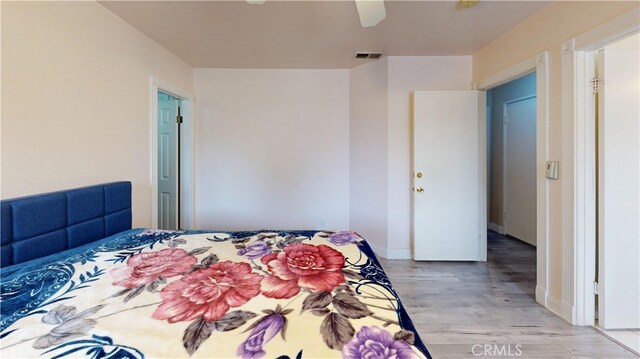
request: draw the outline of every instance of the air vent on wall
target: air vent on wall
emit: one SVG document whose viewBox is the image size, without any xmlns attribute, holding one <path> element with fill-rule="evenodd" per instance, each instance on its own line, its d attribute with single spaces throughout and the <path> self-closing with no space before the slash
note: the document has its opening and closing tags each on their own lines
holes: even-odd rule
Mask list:
<svg viewBox="0 0 640 359">
<path fill-rule="evenodd" d="M 358 52 L 355 54 L 355 58 L 358 59 L 378 59 L 382 56 L 382 52 Z"/>
</svg>

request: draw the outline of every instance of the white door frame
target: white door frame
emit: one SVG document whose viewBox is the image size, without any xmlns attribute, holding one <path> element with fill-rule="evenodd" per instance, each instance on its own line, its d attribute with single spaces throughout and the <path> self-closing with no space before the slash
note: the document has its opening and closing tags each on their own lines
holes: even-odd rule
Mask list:
<svg viewBox="0 0 640 359">
<path fill-rule="evenodd" d="M 502 179 L 503 209 L 503 215 L 502 234 L 507 234 L 508 229 L 508 215 L 505 219 L 504 213 L 508 213 L 507 197 L 508 199 L 507 188 L 507 124 L 504 118 L 507 113 L 507 106 L 514 103 L 527 100 L 532 98 L 536 98 L 536 95 L 534 94 L 510 100 L 504 102 L 502 108 L 503 117 L 502 136 L 503 141 L 502 162 L 502 173 L 503 181 Z"/>
<path fill-rule="evenodd" d="M 158 125 L 157 114 L 158 103 L 157 94 L 159 90 L 182 100 L 181 106 L 182 114 L 184 120 L 181 130 L 182 134 L 181 149 L 181 181 L 182 190 L 181 201 L 183 205 L 181 209 L 182 225 L 183 229 L 191 229 L 195 228 L 194 185 L 194 141 L 193 137 L 194 127 L 194 117 L 193 113 L 195 99 L 194 95 L 158 78 L 154 76 L 150 76 L 150 156 L 151 160 L 150 167 L 150 178 L 152 187 L 151 204 L 151 222 L 152 228 L 157 228 L 158 224 L 158 203 L 157 194 L 158 190 L 157 169 L 157 159 L 158 145 L 157 141 Z"/>
<path fill-rule="evenodd" d="M 548 188 L 545 176 L 545 164 L 548 154 L 547 144 L 548 140 L 548 55 L 546 51 L 481 80 L 474 84 L 474 88 L 480 90 L 480 128 L 486 128 L 486 91 L 490 89 L 532 72 L 536 70 L 536 161 L 537 167 L 536 174 L 537 219 L 536 223 L 537 265 L 537 280 L 535 296 L 538 303 L 553 310 L 553 302 L 549 300 L 547 291 L 548 275 Z M 480 220 L 487 224 L 487 208 L 486 183 L 487 179 L 486 166 L 486 131 L 480 131 L 480 146 L 479 150 L 480 162 L 480 189 L 481 193 Z M 487 253 L 486 230 L 481 245 L 481 258 L 486 259 Z"/>
<path fill-rule="evenodd" d="M 563 182 L 563 284 L 563 303 L 571 303 L 573 310 L 571 314 L 563 318 L 575 325 L 595 325 L 595 302 L 593 292 L 595 273 L 595 230 L 596 226 L 595 173 L 595 104 L 590 81 L 595 72 L 595 51 L 623 38 L 640 32 L 638 20 L 640 16 L 640 9 L 634 9 L 604 24 L 565 42 L 561 45 L 562 57 L 563 146 L 563 160 L 566 171 Z"/>
</svg>

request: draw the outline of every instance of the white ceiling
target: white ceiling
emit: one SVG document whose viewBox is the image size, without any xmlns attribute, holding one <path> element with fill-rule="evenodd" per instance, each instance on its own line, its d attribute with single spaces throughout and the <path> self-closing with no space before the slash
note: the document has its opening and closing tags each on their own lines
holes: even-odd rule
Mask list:
<svg viewBox="0 0 640 359">
<path fill-rule="evenodd" d="M 503 34 L 545 6 L 549 2 L 531 1 L 482 1 L 475 7 L 464 9 L 455 1 L 385 1 L 387 16 L 377 27 L 361 28 L 354 1 L 280 1 L 268 0 L 262 5 L 252 5 L 243 0 L 233 1 L 100 1 L 104 6 L 196 68 L 350 68 L 371 60 L 357 60 L 353 58 L 355 51 L 382 51 L 389 56 L 469 55 Z"/>
</svg>

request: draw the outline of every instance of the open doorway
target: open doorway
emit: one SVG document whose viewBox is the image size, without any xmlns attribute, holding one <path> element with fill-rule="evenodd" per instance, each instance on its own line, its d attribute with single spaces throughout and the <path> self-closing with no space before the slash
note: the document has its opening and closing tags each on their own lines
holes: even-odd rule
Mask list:
<svg viewBox="0 0 640 359">
<path fill-rule="evenodd" d="M 562 44 L 563 129 L 563 140 L 567 145 L 563 150 L 563 158 L 565 173 L 563 184 L 569 189 L 567 198 L 572 199 L 564 212 L 563 224 L 567 230 L 563 242 L 569 259 L 574 260 L 564 267 L 565 281 L 571 285 L 566 287 L 564 302 L 572 304 L 574 308 L 567 308 L 566 320 L 575 325 L 588 326 L 596 326 L 595 292 L 599 292 L 599 307 L 603 304 L 602 297 L 607 297 L 605 291 L 613 288 L 605 283 L 601 286 L 594 280 L 601 277 L 600 273 L 596 275 L 597 249 L 596 240 L 597 224 L 596 211 L 596 195 L 597 131 L 596 110 L 596 97 L 594 93 L 597 51 L 639 32 L 638 19 L 640 9 L 634 9 L 615 18 L 595 28 L 568 40 Z M 638 79 L 633 80 L 632 76 L 624 76 L 629 82 L 627 89 L 636 91 L 634 100 L 638 100 Z M 597 82 L 597 87 L 607 93 L 607 74 Z M 618 277 L 629 283 L 638 284 L 638 280 L 622 275 Z M 614 264 L 625 263 L 631 267 L 635 265 L 625 260 L 613 260 Z M 622 156 L 617 160 L 632 163 L 633 159 Z M 640 263 L 636 256 L 635 267 L 640 276 Z M 626 254 L 631 254 L 634 248 L 627 248 Z M 629 286 L 623 290 L 628 293 L 633 292 Z M 634 221 L 638 230 L 638 214 Z M 600 244 L 606 242 L 606 238 L 600 238 Z M 629 200 L 634 195 L 628 193 Z M 638 126 L 634 131 L 638 135 Z M 634 163 L 638 166 L 638 157 Z M 632 312 L 628 312 L 628 316 L 633 316 Z M 637 113 L 634 119 L 638 121 Z M 628 132 L 634 132 L 631 127 Z M 638 249 L 636 241 L 636 255 Z"/>
<path fill-rule="evenodd" d="M 503 243 L 515 244 L 529 252 L 527 256 L 531 258 L 526 268 L 517 269 L 529 273 L 526 277 L 534 283 L 528 283 L 527 288 L 534 288 L 536 302 L 544 306 L 564 318 L 557 300 L 553 300 L 548 295 L 548 212 L 547 201 L 549 180 L 545 176 L 545 165 L 548 159 L 547 139 L 548 115 L 548 52 L 543 52 L 479 81 L 473 85 L 480 91 L 480 126 L 487 131 L 480 131 L 479 152 L 481 165 L 480 170 L 480 226 L 491 230 L 484 238 L 481 246 L 485 260 L 489 257 L 487 251 L 492 250 L 488 245 L 492 234 L 503 239 Z M 528 127 L 527 132 L 534 132 L 532 139 L 535 143 L 534 181 L 535 185 L 535 235 L 534 246 L 521 241 L 504 237 L 505 229 L 490 224 L 498 220 L 495 215 L 492 222 L 491 211 L 502 220 L 504 210 L 491 208 L 491 184 L 490 174 L 495 166 L 502 168 L 505 162 L 491 163 L 491 149 L 497 135 L 501 139 L 503 129 L 498 128 L 496 136 L 489 133 L 492 114 L 486 111 L 494 112 L 493 98 L 488 102 L 487 98 L 496 95 L 491 90 L 530 75 L 529 81 L 534 81 L 534 96 L 525 93 L 499 103 L 504 113 L 505 102 L 512 101 L 511 104 L 531 106 L 535 101 L 535 131 Z M 506 113 L 523 110 L 511 106 L 507 103 Z M 502 254 L 515 254 L 510 249 L 502 247 Z M 503 119 L 498 118 L 498 125 L 503 127 Z M 503 193 L 502 186 L 498 186 L 498 192 Z M 504 207 L 503 201 L 497 201 Z M 495 259 L 497 251 L 493 251 Z"/>
<path fill-rule="evenodd" d="M 488 189 L 487 199 L 488 229 L 531 245 L 536 247 L 536 73 L 533 72 L 491 89 L 487 91 L 487 177 Z"/>
<path fill-rule="evenodd" d="M 640 35 L 636 34 L 615 42 L 595 51 L 595 73 L 593 87 L 596 143 L 595 180 L 596 197 L 595 206 L 595 283 L 595 324 L 603 333 L 636 353 L 640 353 L 640 260 Z"/>
<path fill-rule="evenodd" d="M 193 174 L 194 164 L 193 130 L 194 126 L 192 113 L 193 103 L 193 95 L 159 79 L 150 77 L 150 128 L 151 156 L 150 173 L 152 189 L 151 203 L 152 213 L 151 222 L 153 228 L 168 229 L 194 229 L 194 178 Z"/>
<path fill-rule="evenodd" d="M 487 258 L 510 274 L 524 294 L 535 297 L 536 273 L 537 212 L 536 157 L 536 122 L 537 112 L 536 89 L 536 72 L 534 71 L 487 90 L 486 95 L 486 106 L 487 192 Z"/>
<path fill-rule="evenodd" d="M 157 159 L 158 209 L 158 229 L 181 229 L 181 186 L 180 182 L 181 166 L 180 160 L 181 146 L 180 135 L 183 118 L 181 114 L 181 99 L 162 91 L 158 91 L 157 141 L 158 145 Z"/>
</svg>

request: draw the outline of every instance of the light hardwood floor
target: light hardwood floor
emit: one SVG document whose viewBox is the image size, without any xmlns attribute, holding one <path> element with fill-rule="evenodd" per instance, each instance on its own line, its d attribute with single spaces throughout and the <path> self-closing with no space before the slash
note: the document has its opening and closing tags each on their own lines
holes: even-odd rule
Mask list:
<svg viewBox="0 0 640 359">
<path fill-rule="evenodd" d="M 535 248 L 517 240 L 504 237 L 494 232 L 488 232 L 488 262 L 416 262 L 412 260 L 380 260 L 415 324 L 421 337 L 434 358 L 514 357 L 527 358 L 638 358 L 634 354 L 613 342 L 590 327 L 574 327 L 535 302 Z M 489 350 L 511 350 L 511 355 L 483 355 L 484 347 L 475 345 L 490 344 Z"/>
</svg>

